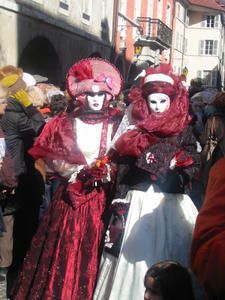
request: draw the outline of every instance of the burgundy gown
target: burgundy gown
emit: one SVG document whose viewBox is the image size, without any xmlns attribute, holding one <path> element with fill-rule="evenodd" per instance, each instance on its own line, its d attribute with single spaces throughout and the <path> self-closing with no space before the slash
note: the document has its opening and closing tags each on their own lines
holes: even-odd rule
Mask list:
<svg viewBox="0 0 225 300">
<path fill-rule="evenodd" d="M 94 180 L 104 173 L 101 169 L 93 168 L 93 170 L 87 169 L 88 176 L 83 174 L 83 181 L 68 184 L 66 180 L 58 189 L 53 200 L 47 210 L 41 221 L 39 228 L 32 242 L 31 248 L 25 259 L 24 264 L 13 291 L 13 300 L 23 300 L 27 299 L 34 300 L 51 300 L 55 299 L 60 300 L 87 300 L 92 298 L 93 291 L 95 284 L 98 265 L 99 249 L 103 233 L 103 228 L 102 215 L 105 209 L 106 197 L 106 191 L 103 184 L 99 184 L 97 188 L 93 187 Z M 44 129 L 41 135 L 29 152 L 34 158 L 61 159 L 73 164 L 82 165 L 86 163 L 84 157 L 77 147 L 74 125 L 74 119 L 65 115 L 51 120 Z M 103 125 L 99 154 L 100 158 L 104 156 L 106 151 L 106 138 L 108 130 L 109 118 L 102 119 Z M 85 184 L 85 188 L 81 189 L 81 184 Z"/>
</svg>

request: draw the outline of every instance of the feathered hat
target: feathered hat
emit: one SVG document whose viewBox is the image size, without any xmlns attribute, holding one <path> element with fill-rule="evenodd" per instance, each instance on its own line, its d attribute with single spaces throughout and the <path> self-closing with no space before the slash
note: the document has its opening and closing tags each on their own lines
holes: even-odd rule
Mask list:
<svg viewBox="0 0 225 300">
<path fill-rule="evenodd" d="M 88 58 L 80 61 L 74 64 L 69 70 L 66 81 L 66 84 L 68 92 L 72 98 L 77 99 L 78 97 L 86 92 L 105 92 L 111 95 L 111 98 L 113 98 L 119 94 L 122 88 L 122 84 L 123 82 L 120 73 L 116 67 L 107 61 L 103 59 L 97 58 Z"/>
</svg>

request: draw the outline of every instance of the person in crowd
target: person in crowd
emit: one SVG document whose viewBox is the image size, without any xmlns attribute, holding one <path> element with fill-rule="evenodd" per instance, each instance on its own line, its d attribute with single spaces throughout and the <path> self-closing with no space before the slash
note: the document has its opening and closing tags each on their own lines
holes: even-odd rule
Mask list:
<svg viewBox="0 0 225 300">
<path fill-rule="evenodd" d="M 107 155 L 117 124 L 114 120 L 114 109 L 110 109 L 110 102 L 120 93 L 122 86 L 122 81 L 119 71 L 106 60 L 88 58 L 75 63 L 70 69 L 67 76 L 67 88 L 76 105 L 76 110 L 70 114 L 66 113 L 55 117 L 47 123 L 39 137 L 29 152 L 34 158 L 40 161 L 53 170 L 61 177 L 61 183 L 56 192 L 54 197 L 42 219 L 38 230 L 32 242 L 31 248 L 24 262 L 22 271 L 15 286 L 13 296 L 13 300 L 36 299 L 52 299 L 62 300 L 66 299 L 83 300 L 88 300 L 92 299 L 98 267 L 99 250 L 104 230 L 104 225 L 102 220 L 104 211 L 110 196 L 115 171 L 112 163 Z"/>
<path fill-rule="evenodd" d="M 7 277 L 8 270 L 12 263 L 13 257 L 13 233 L 14 215 L 17 208 L 17 201 L 15 195 L 15 189 L 17 185 L 17 181 L 14 173 L 12 160 L 9 153 L 6 148 L 6 145 L 3 131 L 0 126 L 0 216 L 2 227 L 2 229 L 0 225 L 0 282 L 4 283 L 5 288 L 6 287 Z M 5 112 L 7 104 L 8 92 L 6 88 L 0 84 L 0 119 Z M 1 292 L 4 293 L 6 299 L 6 290 Z"/>
<path fill-rule="evenodd" d="M 216 161 L 225 156 L 225 92 L 218 92 L 212 104 L 214 108 L 214 112 L 212 114 L 207 120 L 205 126 L 204 131 L 201 137 L 201 141 L 203 148 L 202 155 L 202 173 L 201 177 L 205 191 L 207 185 L 210 168 L 214 165 Z"/>
<path fill-rule="evenodd" d="M 197 218 L 191 248 L 191 266 L 197 277 L 207 292 L 210 300 L 220 300 L 225 299 L 225 258 L 224 254 L 225 248 L 225 186 L 225 158 L 223 157 L 214 164 L 209 174 L 209 179 L 205 196 L 205 200 Z"/>
<path fill-rule="evenodd" d="M 200 78 L 195 78 L 191 80 L 189 90 L 188 88 L 190 98 L 197 93 L 201 91 L 202 91 L 202 79 Z"/>
<path fill-rule="evenodd" d="M 159 262 L 155 264 L 149 268 L 145 275 L 144 281 L 145 291 L 144 296 L 144 300 L 194 300 L 195 298 L 192 285 L 192 279 L 188 269 L 183 266 L 179 263 L 175 261 L 165 261 Z"/>
<path fill-rule="evenodd" d="M 40 217 L 41 217 L 47 208 L 54 195 L 55 192 L 60 182 L 60 180 L 57 175 L 51 170 L 50 170 L 46 172 L 45 187 L 45 193 L 43 196 L 43 201 L 40 207 Z M 54 117 L 66 111 L 68 105 L 68 101 L 62 92 L 58 90 L 54 90 L 52 91 L 51 92 L 51 97 L 50 94 L 48 98 L 49 100 L 49 111 L 48 118 L 44 120 L 48 121 Z"/>
<path fill-rule="evenodd" d="M 50 107 L 51 112 L 51 116 L 53 117 L 57 115 L 66 111 L 68 105 L 68 101 L 66 97 L 62 94 L 55 94 L 51 96 Z"/>
<path fill-rule="evenodd" d="M 149 68 L 139 88 L 132 89 L 129 96 L 132 101 L 115 135 L 115 147 L 120 156 L 118 163 L 118 170 L 116 192 L 111 206 L 112 216 L 106 238 L 94 299 L 121 299 L 125 300 L 138 299 L 144 294 L 142 279 L 147 270 L 148 266 L 165 259 L 174 259 L 188 267 L 190 243 L 197 214 L 197 210 L 189 196 L 184 194 L 185 188 L 199 167 L 199 155 L 196 149 L 196 140 L 189 125 L 190 118 L 188 113 L 189 105 L 187 92 L 179 78 L 172 73 L 170 66 L 164 64 L 157 68 Z"/>
<path fill-rule="evenodd" d="M 41 89 L 37 86 L 29 86 L 26 90 L 34 107 L 36 107 L 39 111 L 46 103 L 47 102 L 46 97 Z"/>
<path fill-rule="evenodd" d="M 31 239 L 37 228 L 38 222 L 38 213 L 44 186 L 39 172 L 35 171 L 34 164 L 34 160 L 28 155 L 27 150 L 32 146 L 34 139 L 40 132 L 45 124 L 43 119 L 37 109 L 33 106 L 29 96 L 26 91 L 26 85 L 23 79 L 23 72 L 21 69 L 11 66 L 6 66 L 0 69 L 0 82 L 7 90 L 8 96 L 6 109 L 4 114 L 1 119 L 1 127 L 4 133 L 7 147 L 12 159 L 14 171 L 18 181 L 18 186 L 16 190 L 16 197 L 20 203 L 20 207 L 15 215 L 14 236 L 15 236 L 14 245 L 14 260 L 13 264 L 16 269 L 21 264 L 31 241 Z"/>
</svg>

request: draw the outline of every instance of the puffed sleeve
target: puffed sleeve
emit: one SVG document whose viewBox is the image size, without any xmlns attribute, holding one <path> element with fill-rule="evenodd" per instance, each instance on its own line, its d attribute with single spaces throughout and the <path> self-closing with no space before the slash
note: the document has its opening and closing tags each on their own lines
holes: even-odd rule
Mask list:
<svg viewBox="0 0 225 300">
<path fill-rule="evenodd" d="M 84 158 L 80 150 L 78 149 L 74 135 L 73 124 L 73 120 L 71 120 L 65 116 L 57 116 L 48 122 L 43 129 L 41 134 L 34 143 L 33 147 L 29 149 L 29 154 L 35 159 L 41 158 L 47 160 L 51 160 L 64 161 L 71 164 L 75 164 L 79 165 L 84 163 Z"/>
<path fill-rule="evenodd" d="M 195 174 L 199 172 L 201 164 L 201 162 L 200 153 L 198 153 L 197 148 L 197 141 L 193 133 L 192 127 L 188 126 L 190 127 L 185 128 L 180 138 L 180 142 L 179 142 L 183 150 L 192 157 L 194 163 L 184 168 L 183 171 L 187 176 L 188 174 L 189 179 L 193 178 Z"/>
</svg>

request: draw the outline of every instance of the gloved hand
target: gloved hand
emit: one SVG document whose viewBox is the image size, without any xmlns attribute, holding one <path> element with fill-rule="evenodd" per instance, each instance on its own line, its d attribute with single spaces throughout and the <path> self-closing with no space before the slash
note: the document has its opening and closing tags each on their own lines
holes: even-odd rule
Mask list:
<svg viewBox="0 0 225 300">
<path fill-rule="evenodd" d="M 185 185 L 188 181 L 188 175 L 184 174 L 183 172 L 179 172 L 176 170 L 168 170 L 166 174 L 162 177 L 157 179 L 156 183 L 160 188 L 163 191 L 161 192 L 172 193 L 184 193 L 184 187 Z"/>
<path fill-rule="evenodd" d="M 31 105 L 32 105 L 32 104 L 31 100 L 29 96 L 25 90 L 20 90 L 16 92 L 13 96 L 13 97 L 25 107 L 27 107 Z"/>
</svg>

